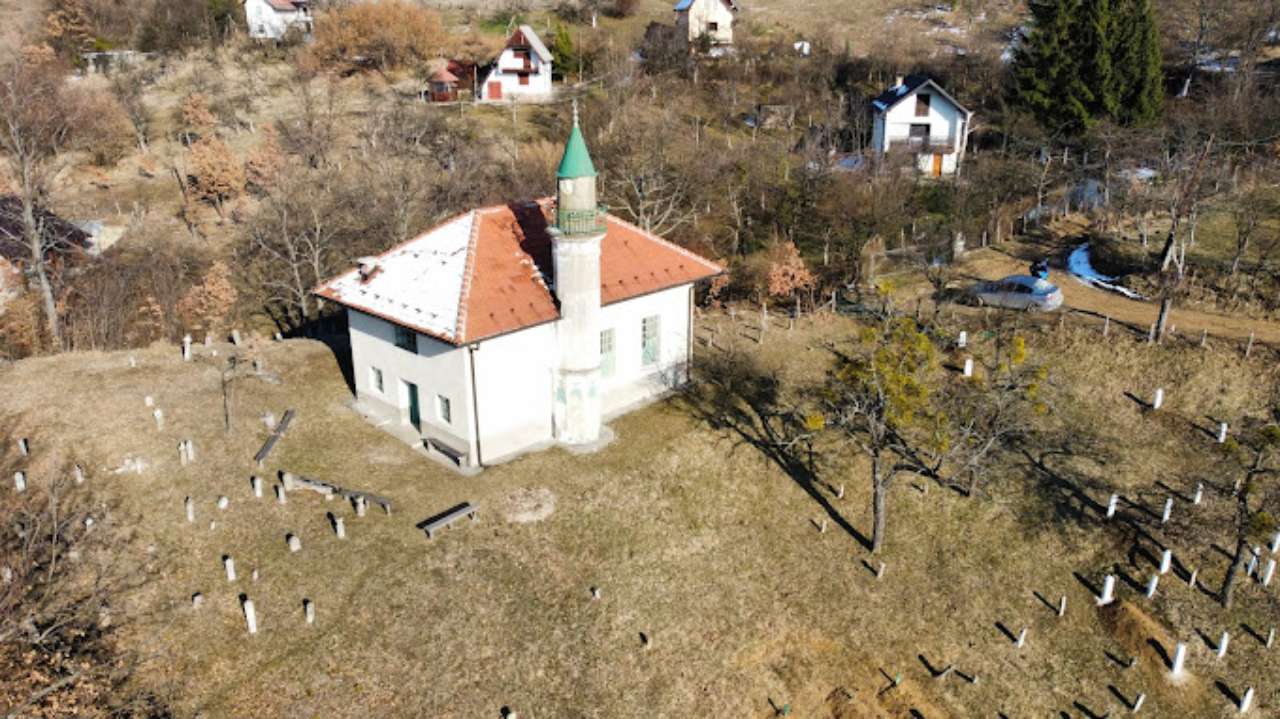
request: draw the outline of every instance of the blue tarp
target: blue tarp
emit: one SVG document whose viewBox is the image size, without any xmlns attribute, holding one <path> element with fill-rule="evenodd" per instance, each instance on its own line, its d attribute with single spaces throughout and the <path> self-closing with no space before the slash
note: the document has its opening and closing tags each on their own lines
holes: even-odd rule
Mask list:
<svg viewBox="0 0 1280 719">
<path fill-rule="evenodd" d="M 1068 271 L 1079 281 L 1083 284 L 1118 293 L 1130 298 L 1138 300 L 1146 300 L 1147 298 L 1115 283 L 1118 278 L 1101 274 L 1092 267 L 1089 252 L 1089 243 L 1084 243 L 1072 251 L 1068 259 Z"/>
</svg>

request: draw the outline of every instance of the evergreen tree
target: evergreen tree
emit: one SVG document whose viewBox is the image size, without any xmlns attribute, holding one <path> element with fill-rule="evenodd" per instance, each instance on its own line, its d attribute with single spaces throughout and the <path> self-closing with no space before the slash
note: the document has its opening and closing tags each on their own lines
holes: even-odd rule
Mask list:
<svg viewBox="0 0 1280 719">
<path fill-rule="evenodd" d="M 1031 0 L 1032 28 L 1016 52 L 1013 71 L 1013 103 L 1034 116 L 1042 126 L 1052 134 L 1072 135 L 1084 130 L 1090 119 L 1090 106 L 1095 101 L 1083 78 L 1078 44 L 1073 37 L 1077 26 L 1082 0 Z"/>
<path fill-rule="evenodd" d="M 1114 14 L 1112 63 L 1119 91 L 1116 118 L 1123 124 L 1129 125 L 1149 123 L 1159 118 L 1163 109 L 1164 92 L 1163 59 L 1151 0 L 1118 0 Z"/>
<path fill-rule="evenodd" d="M 1084 0 L 1077 21 L 1076 39 L 1078 56 L 1081 64 L 1081 77 L 1090 95 L 1088 107 L 1093 118 L 1112 118 L 1116 116 L 1120 101 L 1120 90 L 1113 63 L 1116 46 L 1116 35 L 1111 0 Z"/>
</svg>

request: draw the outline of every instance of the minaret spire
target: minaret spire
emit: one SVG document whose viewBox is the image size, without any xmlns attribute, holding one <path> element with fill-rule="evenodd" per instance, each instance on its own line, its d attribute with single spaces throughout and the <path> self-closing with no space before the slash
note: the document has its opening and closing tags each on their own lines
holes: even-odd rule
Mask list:
<svg viewBox="0 0 1280 719">
<path fill-rule="evenodd" d="M 561 316 L 556 328 L 559 358 L 553 419 L 556 439 L 568 445 L 589 445 L 598 441 L 602 431 L 602 402 L 600 380 L 601 353 L 601 251 L 607 228 L 605 215 L 597 203 L 597 174 L 580 127 L 579 109 L 576 98 L 573 103 L 573 124 L 557 174 L 557 197 L 555 225 L 552 230 L 555 295 L 559 303 Z"/>
</svg>

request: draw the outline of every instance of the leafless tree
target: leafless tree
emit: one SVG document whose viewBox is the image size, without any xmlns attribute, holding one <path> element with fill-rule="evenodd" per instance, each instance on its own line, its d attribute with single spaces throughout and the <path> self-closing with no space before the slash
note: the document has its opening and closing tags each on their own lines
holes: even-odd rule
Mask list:
<svg viewBox="0 0 1280 719">
<path fill-rule="evenodd" d="M 0 500 L 0 572 L 0 654 L 5 680 L 0 683 L 0 715 L 7 717 L 38 715 L 55 706 L 57 714 L 80 715 L 116 712 L 129 715 L 151 716 L 158 708 L 137 700 L 123 685 L 137 665 L 137 658 L 121 654 L 111 637 L 124 618 L 107 619 L 124 594 L 143 585 L 147 572 L 126 566 L 127 535 L 117 516 L 118 508 L 94 499 L 86 485 L 75 485 L 70 464 L 64 464 L 48 477 L 30 477 L 25 493 L 5 492 Z M 7 476 L 18 468 L 5 462 Z"/>
<path fill-rule="evenodd" d="M 77 103 L 70 102 L 62 84 L 62 72 L 54 61 L 34 53 L 28 53 L 0 66 L 0 147 L 15 182 L 20 203 L 19 222 L 21 237 L 5 238 L 23 244 L 27 261 L 26 271 L 40 292 L 44 317 L 50 340 L 55 348 L 62 348 L 62 337 L 50 264 L 59 256 L 72 249 L 66 233 L 51 232 L 49 216 L 40 210 L 48 204 L 48 183 L 58 168 L 59 160 L 81 118 Z"/>
<path fill-rule="evenodd" d="M 311 173 L 302 173 L 286 179 L 269 195 L 256 215 L 246 223 L 246 228 L 236 248 L 236 260 L 245 273 L 243 279 L 246 290 L 257 294 L 264 307 L 271 312 L 282 327 L 298 327 L 316 316 L 317 304 L 311 291 L 336 271 L 347 255 L 339 249 L 343 234 L 344 221 L 343 209 L 333 202 L 333 188 L 325 184 L 328 178 Z"/>
</svg>

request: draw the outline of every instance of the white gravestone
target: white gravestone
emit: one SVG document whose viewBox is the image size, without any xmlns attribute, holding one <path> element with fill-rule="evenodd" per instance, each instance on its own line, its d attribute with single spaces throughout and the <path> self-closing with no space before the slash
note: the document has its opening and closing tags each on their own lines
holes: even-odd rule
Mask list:
<svg viewBox="0 0 1280 719">
<path fill-rule="evenodd" d="M 257 619 L 254 604 L 251 599 L 245 599 L 243 605 L 243 610 L 246 621 L 248 634 L 257 634 Z"/>
<path fill-rule="evenodd" d="M 1114 601 L 1114 593 L 1116 577 L 1109 574 L 1104 579 L 1103 585 L 1101 593 L 1097 599 L 1098 606 L 1104 606 L 1108 605 Z"/>
</svg>

